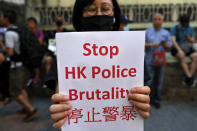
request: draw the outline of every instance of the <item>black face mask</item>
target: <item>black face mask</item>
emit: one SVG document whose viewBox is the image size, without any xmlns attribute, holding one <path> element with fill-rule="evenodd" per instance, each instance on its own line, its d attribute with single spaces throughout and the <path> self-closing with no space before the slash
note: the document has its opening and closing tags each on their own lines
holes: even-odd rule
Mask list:
<svg viewBox="0 0 197 131">
<path fill-rule="evenodd" d="M 189 22 L 181 22 L 181 26 L 184 28 L 187 28 L 189 26 Z"/>
<path fill-rule="evenodd" d="M 56 24 L 58 27 L 62 26 L 63 24 L 63 22 L 61 21 L 57 21 Z"/>
<path fill-rule="evenodd" d="M 114 18 L 113 16 L 101 15 L 95 15 L 97 16 L 86 17 L 82 17 L 81 19 L 82 31 L 112 31 L 114 23 Z"/>
</svg>

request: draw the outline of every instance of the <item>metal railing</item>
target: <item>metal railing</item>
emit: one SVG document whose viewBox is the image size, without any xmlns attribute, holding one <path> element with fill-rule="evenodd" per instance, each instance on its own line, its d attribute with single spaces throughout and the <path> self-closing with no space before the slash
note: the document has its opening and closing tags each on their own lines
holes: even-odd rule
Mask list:
<svg viewBox="0 0 197 131">
<path fill-rule="evenodd" d="M 153 17 L 155 13 L 160 13 L 164 15 L 164 18 L 166 22 L 177 22 L 180 14 L 186 14 L 190 15 L 191 21 L 192 22 L 196 22 L 197 20 L 197 3 L 193 3 L 189 4 L 162 4 L 154 5 L 156 4 L 150 5 L 121 5 L 121 10 L 124 15 L 128 16 L 129 19 L 134 21 L 134 23 L 149 23 L 152 21 L 152 17 Z M 41 26 L 45 26 L 54 24 L 54 22 L 57 16 L 62 16 L 65 21 L 65 25 L 70 25 L 72 22 L 72 10 L 74 10 L 70 7 L 66 8 L 67 7 L 61 7 L 55 8 L 47 7 L 43 8 L 39 7 L 40 8 L 33 8 L 33 11 L 36 11 L 39 15 L 40 22 Z"/>
</svg>

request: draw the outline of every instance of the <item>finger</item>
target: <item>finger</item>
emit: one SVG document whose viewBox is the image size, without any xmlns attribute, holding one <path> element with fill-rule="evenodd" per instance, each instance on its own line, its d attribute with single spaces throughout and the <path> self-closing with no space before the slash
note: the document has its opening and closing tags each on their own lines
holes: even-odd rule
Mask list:
<svg viewBox="0 0 197 131">
<path fill-rule="evenodd" d="M 150 113 L 136 108 L 138 113 L 141 114 L 139 115 L 145 119 L 149 118 L 150 117 Z"/>
<path fill-rule="evenodd" d="M 65 118 L 70 114 L 71 114 L 72 110 L 68 110 L 70 111 L 58 112 L 60 113 L 51 114 L 51 119 L 55 121 L 58 121 Z"/>
<path fill-rule="evenodd" d="M 149 104 L 146 104 L 135 101 L 131 100 L 130 103 L 134 105 L 137 109 L 144 111 L 148 111 L 146 112 L 150 111 L 150 107 L 151 108 Z"/>
<path fill-rule="evenodd" d="M 72 105 L 69 103 L 65 104 L 57 104 L 51 105 L 49 109 L 52 114 L 55 113 L 67 111 L 72 109 Z"/>
<path fill-rule="evenodd" d="M 57 103 L 69 101 L 69 99 L 68 95 L 58 94 L 59 93 L 55 94 L 51 97 L 52 103 Z"/>
<path fill-rule="evenodd" d="M 128 97 L 129 102 L 131 100 L 143 103 L 149 103 L 150 102 L 150 98 L 149 95 L 139 94 L 129 94 Z"/>
<path fill-rule="evenodd" d="M 150 89 L 148 86 L 144 86 L 140 87 L 136 87 L 131 89 L 131 93 L 144 94 L 145 94 L 149 95 L 151 90 Z"/>
<path fill-rule="evenodd" d="M 61 120 L 60 120 L 53 124 L 53 127 L 57 129 L 59 129 L 63 126 L 67 119 L 65 118 Z"/>
</svg>

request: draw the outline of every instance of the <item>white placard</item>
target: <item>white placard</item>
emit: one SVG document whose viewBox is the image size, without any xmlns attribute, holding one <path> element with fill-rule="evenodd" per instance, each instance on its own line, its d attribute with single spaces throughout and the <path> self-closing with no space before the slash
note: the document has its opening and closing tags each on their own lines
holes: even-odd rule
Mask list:
<svg viewBox="0 0 197 131">
<path fill-rule="evenodd" d="M 116 31 L 118 32 L 83 32 L 61 33 L 57 33 L 56 37 L 57 47 L 58 73 L 60 93 L 69 95 L 72 105 L 73 105 L 72 112 L 62 129 L 62 131 L 144 131 L 144 125 L 143 120 L 137 112 L 134 106 L 129 103 L 128 100 L 127 94 L 132 87 L 143 86 L 144 72 L 144 57 L 145 35 L 145 31 L 134 31 L 122 32 Z"/>
<path fill-rule="evenodd" d="M 54 53 L 55 55 L 56 53 L 56 40 L 54 39 L 49 39 L 48 42 L 48 49 Z"/>
</svg>

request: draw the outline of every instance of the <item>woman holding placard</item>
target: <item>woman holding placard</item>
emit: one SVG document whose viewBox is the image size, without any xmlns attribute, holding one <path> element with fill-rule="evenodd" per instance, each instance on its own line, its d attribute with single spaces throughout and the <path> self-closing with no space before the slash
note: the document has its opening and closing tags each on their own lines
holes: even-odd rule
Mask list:
<svg viewBox="0 0 197 131">
<path fill-rule="evenodd" d="M 76 1 L 73 14 L 73 24 L 76 30 L 79 31 L 117 31 L 119 30 L 120 22 L 120 9 L 118 4 L 116 0 L 76 0 Z M 53 106 L 52 104 L 50 108 L 51 116 L 51 117 L 55 122 L 53 126 L 55 128 L 61 128 L 61 126 L 65 123 L 66 119 L 66 118 L 72 111 L 72 106 L 69 102 L 69 96 L 61 94 L 54 94 L 52 97 Z M 145 119 L 149 117 L 150 104 L 149 106 L 150 99 L 149 97 L 150 91 L 149 87 L 143 86 L 145 87 L 138 87 L 132 88 L 128 97 L 129 102 L 135 106 L 139 114 Z M 146 75 L 145 78 L 146 80 Z"/>
</svg>

